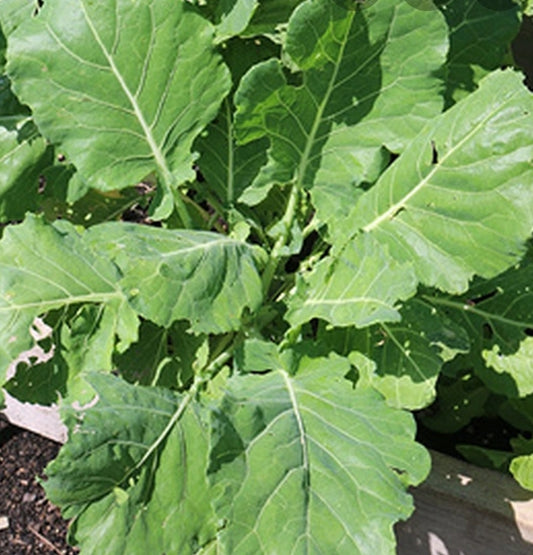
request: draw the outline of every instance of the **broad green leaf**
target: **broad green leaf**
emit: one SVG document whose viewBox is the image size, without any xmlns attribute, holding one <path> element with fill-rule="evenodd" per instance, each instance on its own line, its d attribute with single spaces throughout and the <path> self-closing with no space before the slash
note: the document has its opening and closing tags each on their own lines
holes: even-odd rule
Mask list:
<svg viewBox="0 0 533 555">
<path fill-rule="evenodd" d="M 529 185 L 533 177 L 533 144 L 530 140 L 533 130 L 533 97 L 523 86 L 521 76 L 509 70 L 493 73 L 483 80 L 478 90 L 426 126 L 403 154 L 381 177 L 374 187 L 360 198 L 349 217 L 335 226 L 337 241 L 350 229 L 372 235 L 378 243 L 389 248 L 390 255 L 400 262 L 411 263 L 420 282 L 453 293 L 464 293 L 473 274 L 488 278 L 492 278 L 519 261 L 525 253 L 524 244 L 533 226 L 532 210 L 533 190 Z"/>
<path fill-rule="evenodd" d="M 59 222 L 54 226 L 45 224 L 42 219 L 29 215 L 23 224 L 6 228 L 0 247 L 0 377 L 3 383 L 7 366 L 21 352 L 34 344 L 28 332 L 34 318 L 57 308 L 86 304 L 102 306 L 101 318 L 106 327 L 97 334 L 104 341 L 117 335 L 124 347 L 136 339 L 137 318 L 117 284 L 119 277 L 118 269 L 108 260 L 94 253 L 74 227 L 66 222 Z M 103 346 L 93 346 L 96 351 Z"/>
<path fill-rule="evenodd" d="M 218 116 L 207 128 L 205 134 L 196 141 L 195 146 L 201 154 L 199 161 L 202 173 L 206 179 L 209 186 L 224 206 L 232 206 L 242 193 L 250 184 L 266 160 L 266 149 L 267 145 L 265 140 L 259 140 L 243 146 L 238 146 L 234 140 L 234 127 L 231 103 L 226 99 Z"/>
<path fill-rule="evenodd" d="M 414 423 L 410 415 L 387 407 L 376 391 L 354 391 L 343 377 L 349 367 L 346 359 L 333 356 L 318 359 L 302 358 L 295 376 L 282 367 L 263 376 L 253 375 L 235 376 L 227 382 L 227 395 L 221 406 L 218 435 L 214 444 L 212 468 L 218 490 L 223 493 L 217 502 L 217 515 L 226 519 L 226 526 L 219 534 L 226 553 L 284 553 L 393 554 L 395 543 L 392 527 L 395 521 L 407 518 L 414 507 L 404 488 L 423 480 L 429 469 L 428 453 L 413 441 Z"/>
<path fill-rule="evenodd" d="M 263 138 L 246 145 L 237 145 L 235 141 L 233 94 L 223 102 L 220 113 L 195 142 L 194 147 L 200 154 L 198 165 L 207 183 L 199 186 L 198 193 L 202 194 L 206 185 L 225 207 L 231 207 L 253 180 L 261 167 L 265 163 L 268 140 Z M 235 89 L 244 74 L 255 64 L 278 54 L 278 47 L 266 39 L 243 40 L 235 38 L 226 42 L 222 51 L 225 62 L 231 69 L 233 83 Z"/>
<path fill-rule="evenodd" d="M 360 379 L 366 384 L 370 384 L 382 394 L 390 405 L 399 408 L 420 409 L 430 404 L 435 396 L 435 385 L 444 362 L 459 352 L 467 352 L 470 346 L 468 337 L 462 328 L 443 315 L 439 314 L 429 305 L 414 298 L 400 309 L 401 323 L 382 323 L 362 329 L 351 328 L 327 330 L 321 329 L 318 338 L 327 348 L 332 349 L 345 357 L 354 352 L 363 354 L 367 358 L 359 365 L 359 356 L 350 356 L 350 360 L 359 371 Z M 369 358 L 374 364 L 368 364 Z"/>
<path fill-rule="evenodd" d="M 516 390 L 515 396 L 523 397 L 533 393 L 533 337 L 527 337 L 521 344 L 517 352 L 509 355 L 504 355 L 498 346 L 494 346 L 491 350 L 484 351 L 483 354 L 486 364 L 498 374 L 505 374 L 512 377 Z M 492 387 L 499 385 L 499 380 L 496 378 Z M 490 379 L 487 375 L 486 381 Z"/>
<path fill-rule="evenodd" d="M 185 319 L 189 321 L 194 332 L 217 333 L 239 329 L 242 312 L 246 307 L 253 312 L 262 302 L 262 286 L 257 267 L 263 256 L 263 250 L 218 234 L 198 231 L 176 231 L 123 223 L 106 223 L 87 230 L 88 241 L 108 257 L 118 268 L 122 275 L 120 286 L 128 297 L 131 306 L 141 315 L 159 325 L 167 327 L 174 321 Z"/>
<path fill-rule="evenodd" d="M 70 435 L 57 459 L 48 465 L 46 472 L 48 478 L 44 484 L 48 497 L 71 517 L 76 517 L 71 532 L 85 554 L 100 554 L 104 545 L 108 553 L 125 553 L 136 555 L 161 553 L 192 554 L 214 537 L 215 523 L 210 503 L 206 472 L 208 460 L 208 440 L 204 410 L 199 403 L 192 401 L 192 394 L 180 396 L 164 389 L 132 386 L 117 378 L 100 374 L 91 376 L 90 382 L 98 394 L 98 402 L 92 408 L 69 412 Z"/>
<path fill-rule="evenodd" d="M 531 392 L 531 362 L 529 358 L 531 347 L 531 339 L 528 335 L 533 327 L 533 260 L 530 252 L 527 257 L 518 265 L 499 276 L 490 280 L 478 280 L 464 296 L 458 298 L 437 296 L 427 297 L 428 302 L 457 322 L 468 332 L 471 344 L 471 354 L 464 358 L 462 364 L 473 368 L 477 374 L 492 391 L 511 397 L 525 396 Z"/>
<path fill-rule="evenodd" d="M 446 69 L 446 102 L 450 106 L 476 89 L 481 78 L 491 71 L 499 69 L 507 56 L 510 42 L 518 32 L 520 25 L 519 6 L 512 0 L 507 0 L 505 9 L 492 9 L 484 2 L 477 0 L 437 0 L 436 3 L 440 8 L 445 17 L 449 27 L 450 45 Z"/>
<path fill-rule="evenodd" d="M 337 326 L 351 326 L 364 327 L 378 322 L 389 321 L 395 322 L 401 320 L 396 301 L 411 297 L 416 289 L 415 277 L 408 263 L 399 264 L 390 257 L 386 251 L 382 251 L 371 235 L 365 235 L 349 243 L 343 251 L 333 260 L 331 256 L 318 263 L 309 275 L 303 277 L 298 285 L 296 295 L 291 299 L 286 319 L 295 327 L 315 318 L 321 318 Z"/>
<path fill-rule="evenodd" d="M 2 0 L 0 7 L 0 22 L 3 32 L 7 37 L 10 34 L 21 24 L 35 16 L 38 11 L 37 0 Z"/>
<path fill-rule="evenodd" d="M 375 178 L 387 159 L 383 144 L 394 150 L 400 149 L 423 125 L 428 119 L 440 112 L 443 103 L 439 93 L 440 81 L 434 74 L 444 61 L 447 44 L 446 25 L 440 15 L 431 15 L 414 9 L 405 3 L 383 0 L 366 10 L 348 11 L 330 0 L 306 1 L 292 13 L 282 54 L 292 69 L 297 68 L 302 74 L 287 79 L 284 67 L 275 59 L 255 66 L 242 80 L 235 96 L 237 137 L 244 143 L 263 137 L 270 139 L 269 161 L 240 200 L 253 205 L 262 200 L 272 185 L 293 182 L 301 189 L 332 182 L 340 188 Z M 420 49 L 421 40 L 427 45 L 425 50 Z M 398 57 L 406 59 L 398 64 Z M 413 25 L 419 30 L 412 33 Z"/>
<path fill-rule="evenodd" d="M 29 115 L 29 110 L 20 104 L 18 100 L 11 91 L 11 83 L 4 73 L 6 41 L 4 36 L 0 30 L 0 164 L 2 168 L 0 175 L 0 223 L 22 219 L 27 210 L 34 210 L 38 207 L 39 195 L 39 176 L 45 166 L 50 163 L 50 152 L 46 147 L 46 142 L 39 134 Z"/>
<path fill-rule="evenodd" d="M 198 133 L 213 119 L 230 85 L 228 72 L 213 48 L 213 28 L 183 0 L 105 0 L 96 4 L 87 0 L 47 0 L 37 16 L 19 25 L 8 37 L 8 70 L 16 93 L 31 109 L 41 132 L 54 143 L 60 143 L 66 154 L 90 186 L 102 190 L 118 189 L 137 183 L 154 170 L 158 172 L 165 194 L 157 216 L 167 216 L 172 200 L 169 189 L 193 177 L 191 146 Z"/>
</svg>

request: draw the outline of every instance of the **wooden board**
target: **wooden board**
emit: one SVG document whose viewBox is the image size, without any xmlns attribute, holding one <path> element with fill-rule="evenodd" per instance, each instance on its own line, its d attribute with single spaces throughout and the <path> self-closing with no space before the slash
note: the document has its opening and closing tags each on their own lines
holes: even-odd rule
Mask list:
<svg viewBox="0 0 533 555">
<path fill-rule="evenodd" d="M 400 523 L 395 527 L 398 543 L 398 555 L 533 555 L 533 492 L 524 491 L 510 476 L 490 470 L 475 467 L 465 462 L 432 451 L 432 472 L 424 484 L 412 490 L 416 508 L 414 514 L 407 522 Z"/>
</svg>

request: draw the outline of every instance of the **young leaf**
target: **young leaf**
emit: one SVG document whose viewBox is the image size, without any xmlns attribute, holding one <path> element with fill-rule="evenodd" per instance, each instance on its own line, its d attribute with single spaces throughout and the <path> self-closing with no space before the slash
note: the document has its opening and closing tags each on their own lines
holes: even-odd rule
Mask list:
<svg viewBox="0 0 533 555">
<path fill-rule="evenodd" d="M 516 480 L 524 488 L 533 491 L 533 455 L 523 455 L 513 459 L 510 465 L 510 470 Z"/>
<path fill-rule="evenodd" d="M 275 36 L 279 29 L 286 25 L 289 19 L 291 14 L 297 6 L 303 2 L 303 0 L 260 0 L 259 5 L 255 12 L 249 25 L 242 34 L 244 36 L 264 35 L 271 36 Z"/>
<path fill-rule="evenodd" d="M 208 459 L 208 440 L 203 407 L 192 400 L 193 393 L 181 396 L 164 389 L 133 386 L 111 375 L 92 375 L 89 381 L 99 396 L 96 405 L 80 412 L 70 411 L 68 418 L 70 423 L 69 439 L 56 459 L 46 469 L 47 480 L 43 484 L 49 498 L 71 517 L 76 517 L 71 532 L 86 554 L 100 554 L 103 546 L 110 553 L 175 553 L 192 554 L 215 536 L 214 516 L 210 505 L 206 471 Z"/>
<path fill-rule="evenodd" d="M 262 301 L 261 281 L 257 268 L 264 256 L 262 249 L 218 234 L 198 231 L 178 231 L 121 223 L 106 223 L 87 230 L 87 241 L 114 262 L 123 276 L 119 282 L 133 308 L 144 317 L 167 328 L 174 320 L 187 319 L 195 332 L 218 333 L 239 329 L 242 313 L 246 306 L 253 312 Z"/>
<path fill-rule="evenodd" d="M 8 37 L 8 72 L 13 81 L 16 94 L 31 108 L 41 132 L 53 142 L 61 144 L 67 156 L 76 166 L 90 186 L 103 190 L 117 189 L 137 183 L 156 169 L 166 193 L 159 216 L 167 216 L 171 200 L 170 189 L 193 177 L 191 146 L 196 136 L 215 115 L 230 86 L 229 73 L 213 49 L 212 26 L 184 2 L 171 0 L 136 0 L 132 2 L 109 0 L 95 4 L 86 0 L 47 0 L 37 16 L 21 24 Z"/>
<path fill-rule="evenodd" d="M 383 0 L 366 10 L 348 11 L 330 0 L 306 1 L 294 11 L 290 19 L 283 54 L 302 74 L 287 81 L 284 67 L 275 59 L 256 65 L 242 80 L 235 97 L 237 137 L 244 143 L 263 137 L 270 139 L 269 161 L 242 197 L 243 202 L 255 204 L 263 199 L 273 184 L 295 182 L 298 188 L 312 188 L 320 166 L 323 148 L 331 155 L 325 161 L 328 178 L 322 177 L 322 182 L 329 181 L 331 168 L 335 166 L 342 175 L 336 175 L 334 183 L 342 187 L 376 177 L 383 164 L 382 144 L 397 149 L 418 131 L 426 121 L 440 111 L 443 102 L 438 93 L 439 80 L 433 75 L 443 62 L 447 44 L 446 27 L 442 19 L 391 0 Z M 413 25 L 420 31 L 421 37 L 412 33 Z M 297 86 L 289 82 L 301 79 L 303 84 Z M 330 133 L 336 150 L 327 142 Z M 425 45 L 424 52 L 419 48 L 422 40 Z M 401 63 L 397 63 L 399 56 L 406 59 Z M 338 156 L 345 161 L 339 166 Z"/>
<path fill-rule="evenodd" d="M 217 502 L 217 515 L 226 518 L 227 526 L 220 532 L 220 540 L 229 553 L 301 553 L 317 551 L 328 553 L 393 554 L 395 544 L 392 527 L 395 520 L 408 518 L 413 505 L 405 490 L 406 484 L 417 484 L 429 470 L 429 458 L 424 449 L 413 441 L 414 425 L 410 415 L 387 407 L 378 394 L 370 390 L 354 391 L 343 377 L 349 368 L 348 360 L 337 357 L 311 359 L 304 356 L 297 365 L 296 375 L 281 367 L 263 376 L 249 375 L 231 377 L 227 384 L 227 394 L 221 405 L 220 435 L 214 445 L 212 466 L 217 487 L 223 493 Z"/>
<path fill-rule="evenodd" d="M 259 3 L 258 0 L 221 0 L 216 3 L 216 9 L 215 13 L 216 23 L 216 32 L 219 42 L 240 34 L 247 27 Z"/>
<path fill-rule="evenodd" d="M 202 173 L 211 189 L 224 206 L 232 206 L 242 193 L 251 183 L 266 160 L 266 149 L 267 145 L 265 140 L 255 141 L 249 144 L 241 146 L 237 145 L 234 140 L 234 124 L 231 103 L 226 99 L 218 116 L 206 129 L 206 135 L 201 137 L 196 141 L 195 146 L 201 154 L 200 161 Z"/>
</svg>

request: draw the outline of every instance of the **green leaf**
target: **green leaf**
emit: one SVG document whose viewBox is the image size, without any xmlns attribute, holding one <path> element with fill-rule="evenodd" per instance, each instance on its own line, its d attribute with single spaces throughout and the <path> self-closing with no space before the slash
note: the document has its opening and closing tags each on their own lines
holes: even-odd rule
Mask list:
<svg viewBox="0 0 533 555">
<path fill-rule="evenodd" d="M 464 428 L 475 418 L 481 417 L 485 414 L 487 403 L 490 397 L 490 392 L 478 378 L 469 372 L 454 379 L 442 376 L 437 384 L 437 401 L 429 407 L 427 411 L 422 411 L 419 416 L 421 423 L 426 427 L 439 433 L 452 434 Z"/>
<path fill-rule="evenodd" d="M 31 347 L 33 343 L 28 331 L 35 317 L 61 307 L 84 304 L 102 306 L 101 318 L 105 323 L 105 328 L 97 336 L 104 340 L 118 336 L 124 347 L 136 339 L 137 318 L 117 284 L 119 277 L 118 269 L 108 260 L 89 249 L 82 235 L 68 222 L 59 222 L 54 226 L 45 224 L 43 220 L 30 215 L 23 224 L 6 228 L 1 243 L 0 266 L 0 381 L 4 381 L 5 372 L 10 362 L 21 352 Z M 92 347 L 97 350 L 103 346 L 99 344 Z"/>
<path fill-rule="evenodd" d="M 236 145 L 234 141 L 234 127 L 231 103 L 226 99 L 218 116 L 206 129 L 206 134 L 196 141 L 195 146 L 201 154 L 199 161 L 202 173 L 219 200 L 226 206 L 232 206 L 242 193 L 250 184 L 266 160 L 266 140 L 255 141 L 247 145 L 241 146 Z"/>
<path fill-rule="evenodd" d="M 501 417 L 515 427 L 515 428 L 526 431 L 533 432 L 533 395 L 522 398 L 514 398 L 508 399 L 498 407 L 498 412 Z"/>
<path fill-rule="evenodd" d="M 231 37 L 240 34 L 248 25 L 259 3 L 258 0 L 219 0 L 216 4 L 216 31 L 219 42 Z"/>
<path fill-rule="evenodd" d="M 38 12 L 37 0 L 3 0 L 0 7 L 0 24 L 5 35 L 7 36 L 13 32 L 18 26 L 28 20 Z"/>
<path fill-rule="evenodd" d="M 300 553 L 316 551 L 344 554 L 393 554 L 395 542 L 392 527 L 395 520 L 408 518 L 412 510 L 412 501 L 405 491 L 406 486 L 423 480 L 429 469 L 428 453 L 413 441 L 414 423 L 410 415 L 387 407 L 375 391 L 354 391 L 342 376 L 350 369 L 347 360 L 337 357 L 311 359 L 304 356 L 300 361 L 295 376 L 282 367 L 263 376 L 252 375 L 236 376 L 228 381 L 219 422 L 220 432 L 214 444 L 212 468 L 218 489 L 222 494 L 217 503 L 218 516 L 226 519 L 227 524 L 220 534 L 220 539 L 228 553 Z"/>
<path fill-rule="evenodd" d="M 229 73 L 213 49 L 213 28 L 183 1 L 165 0 L 136 0 L 132 2 L 109 0 L 95 4 L 86 0 L 48 0 L 35 18 L 24 22 L 8 36 L 8 70 L 16 93 L 22 101 L 30 106 L 40 130 L 50 140 L 59 144 L 90 186 L 102 190 L 116 189 L 137 183 L 154 170 L 158 172 L 165 194 L 159 217 L 168 215 L 171 197 L 168 189 L 193 178 L 191 146 L 198 133 L 213 119 L 230 86 Z"/>
<path fill-rule="evenodd" d="M 43 363 L 29 367 L 18 367 L 15 375 L 6 385 L 6 389 L 18 399 L 35 403 L 50 404 L 61 399 L 62 404 L 69 404 L 75 402 L 82 405 L 91 401 L 95 394 L 86 379 L 87 372 L 111 372 L 115 367 L 112 360 L 112 355 L 115 349 L 117 329 L 117 314 L 104 303 L 100 304 L 87 304 L 64 310 L 56 322 L 49 318 L 52 329 L 50 340 L 53 347 L 53 356 Z"/>
<path fill-rule="evenodd" d="M 470 336 L 471 354 L 463 360 L 464 365 L 472 367 L 476 373 L 492 391 L 511 397 L 525 396 L 533 392 L 531 385 L 532 368 L 530 359 L 531 339 L 528 335 L 533 327 L 533 290 L 531 286 L 533 279 L 533 258 L 530 252 L 520 264 L 497 277 L 490 280 L 478 280 L 464 296 L 457 298 L 449 298 L 438 296 L 426 297 L 429 302 L 464 328 Z"/>
<path fill-rule="evenodd" d="M 50 162 L 50 157 L 45 140 L 39 136 L 34 124 L 28 118 L 18 114 L 12 116 L 2 113 L 2 106 L 0 106 L 0 162 L 2 169 L 0 176 L 0 222 L 15 221 L 23 218 L 27 210 L 36 209 L 39 201 L 39 177 L 43 169 Z M 9 120 L 10 128 L 2 127 Z M 11 123 L 16 123 L 12 128 Z"/>
<path fill-rule="evenodd" d="M 398 261 L 412 264 L 419 282 L 453 293 L 462 293 L 467 290 L 469 279 L 475 274 L 490 279 L 520 260 L 524 254 L 524 243 L 531 233 L 533 218 L 530 206 L 533 202 L 533 189 L 528 185 L 533 177 L 533 145 L 529 139 L 533 131 L 533 97 L 523 86 L 521 76 L 509 70 L 492 74 L 483 80 L 478 90 L 425 127 L 404 153 L 381 177 L 375 186 L 360 198 L 349 217 L 335 226 L 335 238 L 346 237 L 348 230 L 361 230 L 389 249 L 390 254 Z"/>
<path fill-rule="evenodd" d="M 504 451 L 484 448 L 476 445 L 456 445 L 456 449 L 467 461 L 480 467 L 498 470 L 505 472 L 509 467 L 513 454 L 507 451 Z"/>
<path fill-rule="evenodd" d="M 505 374 L 512 377 L 516 390 L 516 395 L 523 397 L 533 393 L 533 338 L 528 336 L 521 344 L 517 352 L 509 355 L 504 355 L 498 346 L 494 346 L 490 351 L 484 351 L 483 354 L 486 364 L 498 374 Z M 498 385 L 500 380 L 493 380 L 492 388 Z"/>
<path fill-rule="evenodd" d="M 294 326 L 300 325 L 314 318 L 321 318 L 337 326 L 350 326 L 365 327 L 377 322 L 388 321 L 399 321 L 400 317 L 396 303 L 400 299 L 407 299 L 416 291 L 416 279 L 408 263 L 398 264 L 381 248 L 370 235 L 365 235 L 348 244 L 338 256 L 331 256 L 318 263 L 309 275 L 303 277 L 298 285 L 297 293 L 290 301 L 286 319 Z"/>
<path fill-rule="evenodd" d="M 291 14 L 296 7 L 304 1 L 302 0 L 260 0 L 259 5 L 251 21 L 249 26 L 245 29 L 244 36 L 265 35 L 275 35 L 277 31 L 287 23 Z"/>
<path fill-rule="evenodd" d="M 436 0 L 449 26 L 450 46 L 447 62 L 446 89 L 445 94 L 447 105 L 453 104 L 476 89 L 480 80 L 491 71 L 499 69 L 508 53 L 509 45 L 518 32 L 520 25 L 519 6 L 512 0 L 508 0 L 498 9 L 492 9 L 484 2 L 477 0 Z"/>
<path fill-rule="evenodd" d="M 223 102 L 220 113 L 195 142 L 194 147 L 200 154 L 198 164 L 206 181 L 198 187 L 198 193 L 204 194 L 206 185 L 224 207 L 230 208 L 254 179 L 262 165 L 266 162 L 266 155 L 268 140 L 264 138 L 242 146 L 235 144 L 233 94 Z M 278 47 L 266 39 L 243 40 L 235 38 L 226 42 L 222 51 L 225 62 L 231 69 L 234 87 L 236 87 L 242 77 L 254 64 L 278 54 Z"/>
<path fill-rule="evenodd" d="M 366 10 L 348 11 L 330 0 L 306 1 L 294 11 L 290 19 L 283 53 L 291 69 L 296 68 L 303 73 L 286 77 L 284 67 L 275 59 L 257 65 L 243 78 L 236 94 L 236 126 L 239 140 L 244 143 L 262 137 L 270 139 L 269 161 L 240 200 L 254 205 L 263 199 L 271 186 L 276 183 L 283 184 L 294 181 L 300 187 L 309 188 L 332 182 L 341 189 L 376 177 L 387 157 L 381 145 L 394 149 L 401 148 L 427 121 L 441 110 L 442 100 L 439 94 L 439 79 L 433 75 L 443 62 L 447 45 L 446 27 L 442 19 L 414 9 L 405 3 L 384 0 Z M 421 36 L 412 33 L 413 25 L 417 26 Z M 421 40 L 428 46 L 424 51 L 419 48 Z M 406 60 L 397 64 L 399 55 Z"/>
<path fill-rule="evenodd" d="M 69 412 L 70 435 L 57 459 L 48 465 L 44 485 L 48 497 L 71 517 L 76 517 L 70 532 L 86 554 L 100 554 L 103 544 L 109 553 L 169 553 L 192 554 L 214 537 L 215 529 L 214 517 L 209 501 L 209 491 L 205 473 L 208 460 L 208 441 L 204 410 L 199 403 L 192 401 L 192 393 L 180 396 L 164 389 L 132 386 L 115 377 L 103 375 L 93 375 L 89 380 L 98 394 L 98 402 L 92 408 Z"/>
<path fill-rule="evenodd" d="M 125 292 L 132 307 L 141 315 L 159 325 L 167 327 L 174 321 L 184 319 L 190 321 L 193 332 L 218 333 L 239 329 L 243 309 L 256 310 L 262 301 L 262 287 L 257 268 L 264 255 L 262 250 L 218 234 L 198 231 L 180 231 L 160 229 L 153 227 L 113 222 L 93 227 L 87 231 L 87 240 L 118 267 L 122 275 L 120 286 Z"/>
<path fill-rule="evenodd" d="M 533 491 L 533 455 L 523 455 L 513 459 L 510 465 L 510 470 L 516 480 L 524 488 Z"/>
<path fill-rule="evenodd" d="M 193 366 L 196 359 L 196 354 L 204 340 L 204 336 L 197 336 L 186 331 L 188 325 L 183 323 L 173 324 L 169 329 L 163 328 L 147 321 L 143 321 L 139 331 L 139 339 L 125 352 L 115 357 L 116 364 L 122 376 L 128 381 L 142 385 L 155 385 L 181 389 L 189 385 L 194 373 Z"/>
<path fill-rule="evenodd" d="M 401 308 L 401 322 L 388 324 L 383 323 L 362 329 L 351 328 L 326 330 L 320 329 L 318 338 L 328 350 L 332 349 L 344 356 L 349 356 L 351 361 L 359 372 L 359 381 L 366 385 L 370 384 L 382 394 L 390 405 L 399 408 L 419 409 L 429 405 L 435 396 L 435 385 L 445 360 L 452 358 L 457 352 L 467 352 L 470 346 L 468 337 L 464 330 L 449 319 L 438 313 L 429 305 L 417 299 L 412 299 Z M 358 354 L 363 354 L 365 358 L 361 360 Z"/>
</svg>

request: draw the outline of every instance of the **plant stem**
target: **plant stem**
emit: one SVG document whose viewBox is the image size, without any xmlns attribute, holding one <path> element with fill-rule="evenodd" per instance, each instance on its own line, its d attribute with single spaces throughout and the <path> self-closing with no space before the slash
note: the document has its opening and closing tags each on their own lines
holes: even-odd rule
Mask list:
<svg viewBox="0 0 533 555">
<path fill-rule="evenodd" d="M 533 327 L 533 322 L 526 322 L 517 320 L 513 320 L 499 315 L 484 311 L 464 302 L 459 302 L 437 297 L 426 295 L 422 295 L 422 298 L 431 303 L 473 314 L 477 316 L 503 324 L 520 328 L 524 328 Z"/>
<path fill-rule="evenodd" d="M 292 187 L 285 213 L 282 220 L 283 230 L 276 241 L 270 255 L 270 257 L 262 276 L 263 291 L 266 296 L 279 263 L 282 249 L 286 245 L 289 238 L 292 226 L 296 213 L 300 192 L 298 185 L 295 183 Z"/>
<path fill-rule="evenodd" d="M 189 213 L 186 207 L 183 193 L 178 189 L 174 187 L 170 186 L 173 196 L 174 200 L 174 204 L 178 214 L 185 228 L 190 229 L 194 227 Z"/>
</svg>

